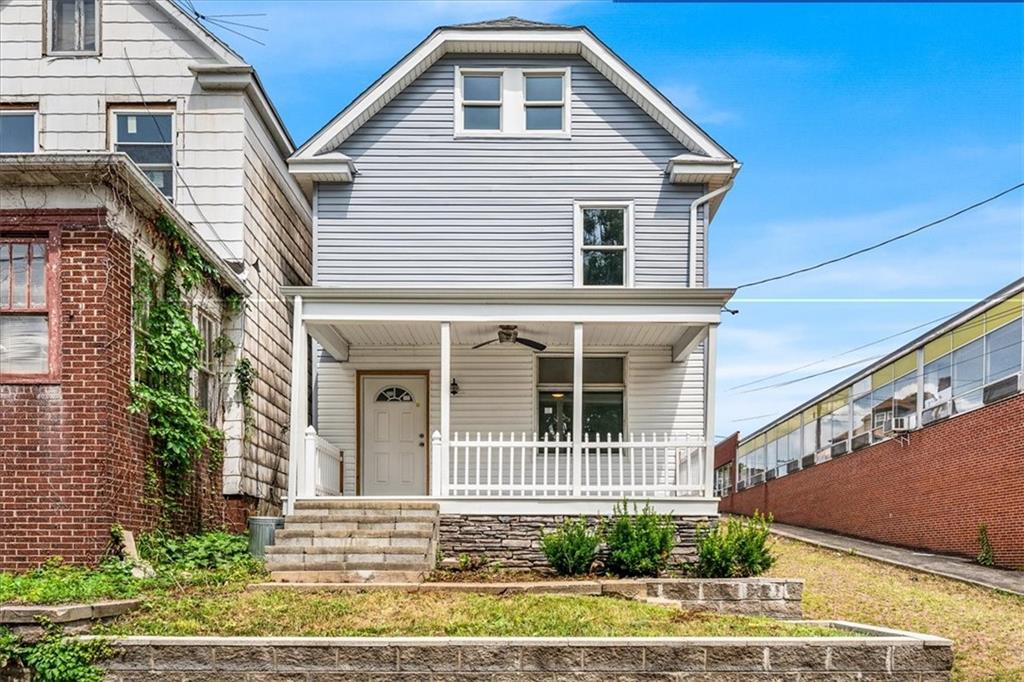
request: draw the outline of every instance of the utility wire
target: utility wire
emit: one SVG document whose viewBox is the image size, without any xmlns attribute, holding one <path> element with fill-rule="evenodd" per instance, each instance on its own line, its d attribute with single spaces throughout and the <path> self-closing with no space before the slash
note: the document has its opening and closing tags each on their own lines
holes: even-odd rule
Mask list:
<svg viewBox="0 0 1024 682">
<path fill-rule="evenodd" d="M 736 287 L 737 290 L 757 286 L 819 269 L 860 255 L 905 238 L 942 223 L 996 200 L 1007 194 L 1024 187 L 1024 181 L 984 199 L 938 219 L 877 243 L 829 260 L 782 274 L 742 284 Z"/>
<path fill-rule="evenodd" d="M 949 318 L 949 313 L 937 318 L 924 322 L 885 337 L 880 338 L 858 346 L 818 360 L 757 379 L 730 387 L 729 391 L 731 392 L 790 374 L 806 369 L 830 360 L 839 358 L 869 347 L 898 337 Z"/>
<path fill-rule="evenodd" d="M 825 370 L 785 381 L 749 389 L 742 391 L 738 391 L 739 394 L 746 394 L 756 392 L 787 386 L 829 374 L 844 369 L 855 366 L 878 359 L 885 356 L 882 354 L 863 358 Z"/>
</svg>

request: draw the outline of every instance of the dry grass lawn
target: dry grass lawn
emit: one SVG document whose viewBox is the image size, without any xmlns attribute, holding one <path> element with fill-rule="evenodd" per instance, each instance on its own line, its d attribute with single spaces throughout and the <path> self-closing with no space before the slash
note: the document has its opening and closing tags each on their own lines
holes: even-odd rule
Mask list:
<svg viewBox="0 0 1024 682">
<path fill-rule="evenodd" d="M 389 591 L 349 593 L 291 591 L 249 591 L 236 587 L 151 599 L 145 608 L 95 631 L 115 635 L 333 636 L 787 636 L 840 635 L 841 631 L 800 625 L 764 618 L 688 613 L 678 609 L 607 597 L 585 596 L 521 595 L 503 597 L 458 593 L 428 593 L 412 594 Z"/>
<path fill-rule="evenodd" d="M 769 574 L 805 579 L 804 616 L 815 619 L 842 619 L 937 635 L 953 640 L 955 655 L 954 680 L 973 682 L 979 680 L 1024 681 L 1024 599 L 947 579 L 923 574 L 840 552 L 818 548 L 794 541 L 779 539 L 776 545 L 779 561 Z"/>
</svg>

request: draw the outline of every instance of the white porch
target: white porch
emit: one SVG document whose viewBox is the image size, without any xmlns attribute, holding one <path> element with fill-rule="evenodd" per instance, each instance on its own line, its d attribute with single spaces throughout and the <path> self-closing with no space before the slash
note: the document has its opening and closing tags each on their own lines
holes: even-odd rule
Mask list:
<svg viewBox="0 0 1024 682">
<path fill-rule="evenodd" d="M 720 309 L 732 291 L 700 289 L 536 290 L 342 289 L 286 288 L 295 308 L 289 500 L 340 494 L 437 500 L 445 513 L 606 513 L 618 499 L 648 500 L 666 512 L 712 515 L 717 510 L 712 491 L 714 374 L 715 338 Z M 401 451 L 403 480 L 391 487 L 374 467 L 379 457 L 366 433 L 368 424 L 386 424 L 389 410 L 411 430 Z M 313 361 L 315 431 L 307 410 L 307 334 L 323 349 Z M 515 326 L 518 337 L 545 345 L 544 351 L 514 341 L 473 347 L 495 337 L 501 324 Z M 406 404 L 380 404 L 397 389 Z"/>
</svg>

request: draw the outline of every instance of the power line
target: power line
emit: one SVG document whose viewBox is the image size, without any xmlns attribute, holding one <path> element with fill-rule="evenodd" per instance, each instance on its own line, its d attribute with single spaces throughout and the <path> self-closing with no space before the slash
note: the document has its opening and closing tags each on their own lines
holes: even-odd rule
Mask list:
<svg viewBox="0 0 1024 682">
<path fill-rule="evenodd" d="M 762 391 L 787 386 L 829 374 L 844 369 L 852 367 L 884 357 L 884 355 L 881 354 L 863 358 L 825 370 L 786 381 L 737 392 L 740 394 L 744 394 Z"/>
<path fill-rule="evenodd" d="M 906 334 L 949 318 L 950 314 L 946 314 L 937 318 L 924 322 L 885 337 L 880 338 L 830 356 L 796 367 L 730 387 L 728 391 L 733 392 L 741 388 L 751 386 L 809 368 L 827 361 L 843 357 L 852 353 Z"/>
<path fill-rule="evenodd" d="M 905 238 L 942 223 L 996 200 L 1007 194 L 1024 187 L 1024 181 L 1000 192 L 929 223 L 917 227 L 877 243 L 829 260 L 782 274 L 735 286 L 736 290 L 757 286 L 808 272 L 852 258 Z"/>
</svg>

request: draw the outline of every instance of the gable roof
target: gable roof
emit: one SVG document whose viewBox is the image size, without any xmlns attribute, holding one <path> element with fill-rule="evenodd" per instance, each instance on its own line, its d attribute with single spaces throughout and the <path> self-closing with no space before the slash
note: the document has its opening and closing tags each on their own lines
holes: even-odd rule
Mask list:
<svg viewBox="0 0 1024 682">
<path fill-rule="evenodd" d="M 282 154 L 286 157 L 295 151 L 295 144 L 283 120 L 267 94 L 254 68 L 226 43 L 206 28 L 199 20 L 196 15 L 181 5 L 178 0 L 149 0 L 161 10 L 196 41 L 208 49 L 221 65 L 237 73 L 246 73 L 252 82 L 251 95 L 258 112 L 274 138 Z M 194 71 L 214 72 L 215 68 L 212 64 L 199 65 Z"/>
<path fill-rule="evenodd" d="M 580 55 L 696 156 L 717 161 L 736 162 L 733 157 L 644 78 L 585 27 L 547 24 L 508 17 L 491 21 L 439 27 L 357 97 L 328 123 L 303 144 L 291 158 L 291 162 L 309 168 L 318 158 L 335 163 L 349 161 L 342 153 L 332 151 L 439 59 L 448 53 L 534 53 Z"/>
</svg>

